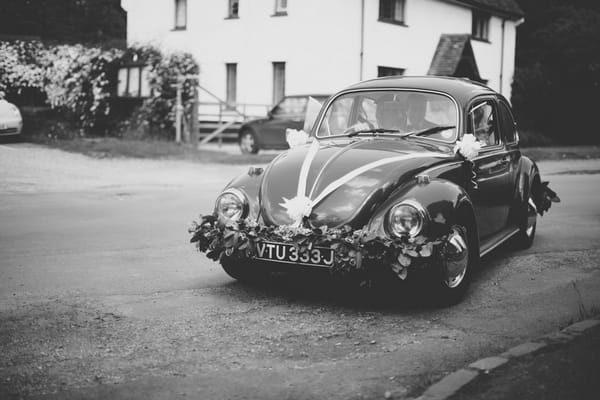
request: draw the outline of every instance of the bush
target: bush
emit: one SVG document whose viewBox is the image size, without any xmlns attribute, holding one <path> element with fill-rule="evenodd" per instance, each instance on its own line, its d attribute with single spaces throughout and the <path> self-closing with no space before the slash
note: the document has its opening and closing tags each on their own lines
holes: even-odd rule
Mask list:
<svg viewBox="0 0 600 400">
<path fill-rule="evenodd" d="M 37 41 L 25 42 L 17 41 L 12 42 L 0 42 L 0 94 L 20 105 L 43 102 L 51 107 L 64 122 L 79 129 L 81 134 L 121 135 L 124 129 L 144 128 L 139 132 L 165 138 L 172 138 L 175 118 L 174 108 L 176 100 L 176 90 L 174 86 L 178 75 L 198 74 L 198 65 L 189 53 L 175 53 L 164 55 L 157 47 L 139 46 L 124 51 L 116 49 L 103 49 L 78 45 L 47 46 Z M 149 78 L 152 96 L 146 100 L 115 98 L 118 68 L 132 59 L 138 59 L 146 63 L 150 68 Z M 184 85 L 183 96 L 184 107 L 190 113 L 193 85 L 193 81 L 187 80 Z"/>
</svg>

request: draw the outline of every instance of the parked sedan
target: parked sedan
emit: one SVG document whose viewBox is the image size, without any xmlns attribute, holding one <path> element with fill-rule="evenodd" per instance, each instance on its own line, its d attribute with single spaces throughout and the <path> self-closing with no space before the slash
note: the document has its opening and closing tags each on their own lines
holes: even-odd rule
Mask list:
<svg viewBox="0 0 600 400">
<path fill-rule="evenodd" d="M 520 153 L 518 136 L 510 105 L 502 95 L 481 84 L 462 79 L 434 77 L 392 77 L 361 82 L 332 96 L 322 108 L 306 141 L 275 158 L 266 169 L 254 168 L 230 182 L 216 200 L 214 211 L 203 217 L 192 229 L 192 241 L 213 260 L 218 260 L 229 275 L 239 280 L 256 279 L 266 272 L 277 269 L 317 268 L 344 276 L 357 275 L 367 282 L 394 279 L 428 285 L 433 300 L 442 304 L 457 303 L 464 294 L 480 258 L 510 238 L 523 247 L 532 246 L 536 230 L 537 214 L 543 214 L 558 197 L 542 179 L 535 162 Z"/>
<path fill-rule="evenodd" d="M 239 144 L 242 153 L 250 153 L 255 154 L 261 149 L 287 149 L 288 145 L 286 141 L 286 129 L 302 129 L 304 125 L 304 120 L 309 97 L 312 97 L 321 103 L 329 97 L 328 95 L 293 95 L 286 96 L 268 113 L 267 118 L 258 119 L 247 122 L 241 126 L 238 134 Z"/>
<path fill-rule="evenodd" d="M 20 111 L 15 105 L 3 99 L 0 99 L 0 137 L 6 137 L 8 136 L 15 137 L 20 134 L 22 129 L 23 123 Z"/>
</svg>

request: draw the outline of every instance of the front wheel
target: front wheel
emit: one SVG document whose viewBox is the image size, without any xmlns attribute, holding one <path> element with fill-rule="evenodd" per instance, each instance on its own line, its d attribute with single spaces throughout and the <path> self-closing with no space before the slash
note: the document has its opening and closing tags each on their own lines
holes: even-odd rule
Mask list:
<svg viewBox="0 0 600 400">
<path fill-rule="evenodd" d="M 268 274 L 268 271 L 260 265 L 253 261 L 237 259 L 223 256 L 220 261 L 223 270 L 231 277 L 241 282 L 254 283 L 260 282 L 266 278 Z"/>
<path fill-rule="evenodd" d="M 244 129 L 240 134 L 239 139 L 239 144 L 242 154 L 256 154 L 259 150 L 255 134 L 252 130 L 248 129 Z"/>
<path fill-rule="evenodd" d="M 451 230 L 446 248 L 442 253 L 443 257 L 438 266 L 434 269 L 432 298 L 436 304 L 444 306 L 456 304 L 462 299 L 469 285 L 472 271 L 476 258 L 470 246 L 476 245 L 470 236 L 469 227 L 461 225 L 454 225 Z"/>
</svg>

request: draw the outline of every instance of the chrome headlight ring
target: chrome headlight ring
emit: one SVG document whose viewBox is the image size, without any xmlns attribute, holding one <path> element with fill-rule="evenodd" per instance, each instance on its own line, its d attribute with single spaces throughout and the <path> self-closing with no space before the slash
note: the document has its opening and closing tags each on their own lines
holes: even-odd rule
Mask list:
<svg viewBox="0 0 600 400">
<path fill-rule="evenodd" d="M 235 188 L 229 188 L 222 192 L 218 197 L 215 203 L 215 211 L 220 219 L 226 222 L 236 222 L 247 217 L 249 209 L 249 205 L 247 197 L 243 191 Z"/>
<path fill-rule="evenodd" d="M 405 236 L 414 237 L 423 232 L 427 225 L 429 220 L 429 215 L 426 209 L 417 201 L 413 199 L 407 199 L 401 201 L 390 209 L 387 216 L 387 227 L 388 233 L 395 237 Z"/>
</svg>

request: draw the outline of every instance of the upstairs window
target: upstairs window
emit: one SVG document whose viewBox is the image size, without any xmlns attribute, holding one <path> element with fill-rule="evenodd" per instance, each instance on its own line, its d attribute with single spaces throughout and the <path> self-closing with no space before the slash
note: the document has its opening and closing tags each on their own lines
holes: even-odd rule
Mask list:
<svg viewBox="0 0 600 400">
<path fill-rule="evenodd" d="M 287 0 L 275 0 L 275 8 L 274 15 L 279 16 L 287 15 Z"/>
<path fill-rule="evenodd" d="M 489 41 L 489 27 L 490 15 L 481 12 L 473 11 L 472 16 L 472 38 L 485 41 Z"/>
<path fill-rule="evenodd" d="M 395 23 L 403 25 L 405 20 L 405 0 L 379 0 L 379 21 Z"/>
<path fill-rule="evenodd" d="M 174 30 L 185 30 L 187 23 L 187 0 L 175 0 L 175 23 Z"/>
<path fill-rule="evenodd" d="M 398 76 L 403 75 L 405 70 L 401 68 L 388 67 L 382 66 L 378 66 L 378 77 L 394 76 Z"/>
<path fill-rule="evenodd" d="M 227 0 L 229 1 L 228 8 L 228 18 L 239 18 L 239 0 Z"/>
</svg>

